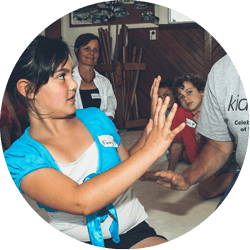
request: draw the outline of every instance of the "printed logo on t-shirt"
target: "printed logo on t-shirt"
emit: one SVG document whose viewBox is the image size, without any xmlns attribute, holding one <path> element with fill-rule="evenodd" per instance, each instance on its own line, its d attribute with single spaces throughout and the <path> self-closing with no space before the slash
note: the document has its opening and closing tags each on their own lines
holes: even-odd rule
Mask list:
<svg viewBox="0 0 250 250">
<path fill-rule="evenodd" d="M 187 118 L 186 119 L 187 126 L 194 128 L 196 127 L 196 122 L 194 122 L 194 121 Z"/>
<path fill-rule="evenodd" d="M 238 114 L 237 119 L 234 120 L 234 127 L 241 131 L 242 132 L 248 132 L 249 130 L 248 103 L 246 98 L 244 97 L 246 96 L 235 95 L 231 95 L 231 96 L 228 107 L 228 112 L 234 112 L 235 110 L 236 114 Z M 239 113 L 240 112 L 242 113 Z"/>
<path fill-rule="evenodd" d="M 105 147 L 115 147 L 117 148 L 118 146 L 114 140 L 113 136 L 109 135 L 100 135 L 102 136 L 98 136 L 98 138 L 101 144 Z"/>
<path fill-rule="evenodd" d="M 92 93 L 91 95 L 92 99 L 100 99 L 101 97 L 99 93 Z"/>
</svg>

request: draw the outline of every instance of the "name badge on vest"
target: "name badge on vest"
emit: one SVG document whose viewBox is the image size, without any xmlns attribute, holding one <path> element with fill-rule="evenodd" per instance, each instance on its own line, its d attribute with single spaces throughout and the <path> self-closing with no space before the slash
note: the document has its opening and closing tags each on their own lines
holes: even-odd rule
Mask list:
<svg viewBox="0 0 250 250">
<path fill-rule="evenodd" d="M 187 126 L 194 128 L 196 127 L 196 123 L 194 121 L 187 118 L 186 119 Z"/>
<path fill-rule="evenodd" d="M 107 135 L 100 135 L 102 136 L 98 136 L 98 138 L 101 144 L 105 147 L 115 147 L 117 148 L 118 146 L 115 142 L 113 136 Z"/>
<path fill-rule="evenodd" d="M 98 93 L 92 93 L 91 95 L 92 99 L 101 99 L 100 94 Z"/>
</svg>

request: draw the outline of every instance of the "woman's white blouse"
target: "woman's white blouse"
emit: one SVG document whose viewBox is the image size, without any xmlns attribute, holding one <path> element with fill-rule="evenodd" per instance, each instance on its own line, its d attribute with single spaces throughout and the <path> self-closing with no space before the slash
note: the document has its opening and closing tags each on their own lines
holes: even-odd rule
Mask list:
<svg viewBox="0 0 250 250">
<path fill-rule="evenodd" d="M 115 116 L 115 111 L 117 107 L 117 101 L 114 93 L 113 88 L 110 82 L 107 78 L 100 74 L 95 70 L 94 69 L 96 78 L 95 76 L 94 82 L 99 91 L 101 97 L 101 101 L 100 110 L 101 110 L 108 116 L 116 117 Z M 76 66 L 73 71 L 73 77 L 76 82 L 77 82 L 78 86 L 78 87 L 76 91 L 76 100 L 75 105 L 77 109 L 83 109 L 83 105 L 81 100 L 80 91 L 81 81 L 82 79 L 79 73 L 78 66 Z"/>
</svg>

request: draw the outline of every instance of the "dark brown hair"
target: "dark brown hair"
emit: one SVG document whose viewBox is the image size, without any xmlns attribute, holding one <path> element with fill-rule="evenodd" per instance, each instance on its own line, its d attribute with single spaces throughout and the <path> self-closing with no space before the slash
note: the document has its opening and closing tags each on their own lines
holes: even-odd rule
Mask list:
<svg viewBox="0 0 250 250">
<path fill-rule="evenodd" d="M 191 82 L 196 89 L 197 87 L 198 92 L 202 93 L 203 91 L 204 93 L 205 86 L 205 82 L 202 77 L 198 76 L 200 75 L 195 75 L 187 73 L 181 76 L 182 77 L 177 77 L 174 82 L 173 89 L 173 91 L 172 91 L 175 98 L 179 105 L 178 97 L 179 89 L 183 89 L 184 87 L 183 83 L 186 81 L 189 82 Z"/>
<path fill-rule="evenodd" d="M 80 49 L 82 46 L 86 46 L 91 40 L 97 40 L 99 44 L 99 55 L 98 62 L 99 64 L 102 60 L 101 45 L 99 37 L 91 33 L 87 33 L 79 35 L 75 41 L 74 48 L 75 54 L 77 58 L 77 60 L 79 60 L 78 56 Z"/>
<path fill-rule="evenodd" d="M 35 96 L 38 92 L 40 88 L 48 82 L 50 77 L 53 76 L 58 67 L 62 64 L 66 64 L 70 55 L 68 45 L 64 42 L 60 40 L 46 37 L 40 35 L 34 39 L 25 50 L 17 62 L 11 74 L 7 84 L 6 89 L 16 98 L 20 105 L 27 109 L 29 107 L 36 112 L 31 104 L 34 100 Z M 25 79 L 32 83 L 28 85 L 26 91 L 26 97 L 21 94 L 17 89 L 17 82 L 21 79 Z M 34 93 L 33 99 L 29 99 L 28 97 L 30 93 Z"/>
</svg>

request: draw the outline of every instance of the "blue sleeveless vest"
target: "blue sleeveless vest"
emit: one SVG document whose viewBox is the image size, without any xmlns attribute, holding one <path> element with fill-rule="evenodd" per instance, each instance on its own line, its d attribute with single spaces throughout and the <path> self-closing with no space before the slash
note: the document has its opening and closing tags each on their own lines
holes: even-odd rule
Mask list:
<svg viewBox="0 0 250 250">
<path fill-rule="evenodd" d="M 121 161 L 116 149 L 120 143 L 120 138 L 116 131 L 114 124 L 103 112 L 96 108 L 90 108 L 86 109 L 82 109 L 76 110 L 76 117 L 83 122 L 91 134 L 97 146 L 99 158 L 98 161 L 98 167 L 96 173 L 92 173 L 83 180 L 86 181 L 110 169 L 120 163 Z M 21 193 L 23 193 L 20 188 L 21 180 L 30 172 L 39 169 L 39 162 L 41 166 L 40 168 L 44 167 L 44 164 L 61 172 L 61 171 L 50 154 L 45 147 L 31 138 L 28 132 L 29 128 L 27 128 L 23 136 L 12 145 L 9 149 L 4 152 L 5 159 L 10 172 L 15 183 Z M 113 240 L 116 244 L 120 241 L 119 236 L 118 219 L 116 210 L 111 202 L 110 204 L 96 213 L 87 216 L 87 225 L 91 242 L 94 246 L 105 247 L 101 227 L 101 223 L 106 219 L 108 215 L 113 219 L 113 221 L 109 229 Z M 55 212 L 57 211 L 41 204 L 37 203 L 39 207 L 44 209 L 49 212 Z M 25 166 L 29 166 L 27 170 Z"/>
</svg>

